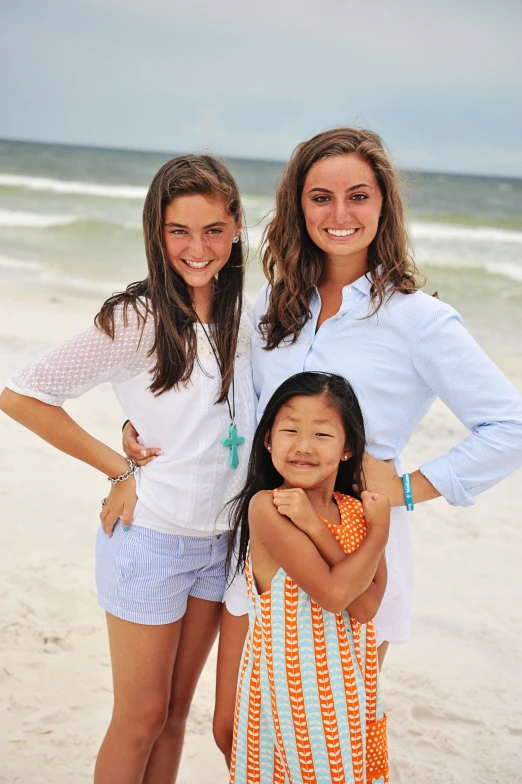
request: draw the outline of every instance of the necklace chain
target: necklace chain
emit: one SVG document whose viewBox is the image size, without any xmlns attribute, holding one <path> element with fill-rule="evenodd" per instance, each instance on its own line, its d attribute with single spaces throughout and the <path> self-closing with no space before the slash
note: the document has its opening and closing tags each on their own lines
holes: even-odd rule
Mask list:
<svg viewBox="0 0 522 784">
<path fill-rule="evenodd" d="M 216 361 L 222 379 L 223 377 L 223 372 L 220 360 L 210 335 L 194 309 L 197 321 L 203 330 Z M 231 385 L 232 389 L 232 404 L 231 406 L 228 393 L 227 391 L 226 399 L 231 421 L 231 425 L 235 426 L 235 383 L 234 374 L 233 372 Z"/>
</svg>

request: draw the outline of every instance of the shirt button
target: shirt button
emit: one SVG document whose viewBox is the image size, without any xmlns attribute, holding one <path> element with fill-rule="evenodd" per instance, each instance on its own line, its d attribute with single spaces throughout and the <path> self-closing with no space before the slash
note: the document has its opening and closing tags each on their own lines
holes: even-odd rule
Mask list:
<svg viewBox="0 0 522 784">
<path fill-rule="evenodd" d="M 309 347 L 312 343 L 312 339 L 309 339 L 308 342 Z"/>
<path fill-rule="evenodd" d="M 349 295 L 350 294 L 351 294 L 352 289 L 350 288 L 352 287 L 346 287 L 345 289 L 345 293 Z"/>
<path fill-rule="evenodd" d="M 342 319 L 342 318 L 344 314 L 340 313 L 339 313 L 336 318 L 338 319 L 336 320 Z"/>
</svg>

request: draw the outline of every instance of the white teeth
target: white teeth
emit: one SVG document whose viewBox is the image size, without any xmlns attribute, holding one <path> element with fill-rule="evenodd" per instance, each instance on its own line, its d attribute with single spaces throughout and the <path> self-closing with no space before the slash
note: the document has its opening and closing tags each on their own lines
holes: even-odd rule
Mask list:
<svg viewBox="0 0 522 784">
<path fill-rule="evenodd" d="M 210 261 L 206 261 L 200 262 L 191 261 L 184 259 L 185 263 L 190 267 L 194 269 L 202 269 L 209 265 L 211 263 Z"/>
<path fill-rule="evenodd" d="M 355 233 L 356 229 L 339 230 L 331 229 L 327 229 L 326 231 L 331 235 L 339 237 L 349 236 Z"/>
</svg>

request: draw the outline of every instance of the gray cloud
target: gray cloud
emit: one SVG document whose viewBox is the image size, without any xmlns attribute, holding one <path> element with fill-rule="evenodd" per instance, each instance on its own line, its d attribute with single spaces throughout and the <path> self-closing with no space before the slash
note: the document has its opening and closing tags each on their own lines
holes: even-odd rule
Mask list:
<svg viewBox="0 0 522 784">
<path fill-rule="evenodd" d="M 0 59 L 3 76 L 0 99 L 5 110 L 0 121 L 0 135 L 28 138 L 168 150 L 209 148 L 231 155 L 284 159 L 298 141 L 328 126 L 347 123 L 369 125 L 381 133 L 402 165 L 441 169 L 522 174 L 520 136 L 522 121 L 520 77 L 522 62 L 519 43 L 522 9 L 518 2 L 475 0 L 428 2 L 369 0 L 363 4 L 342 0 L 266 0 L 262 3 L 164 0 L 49 0 L 44 4 L 29 0 L 5 5 L 3 27 L 9 32 Z"/>
</svg>

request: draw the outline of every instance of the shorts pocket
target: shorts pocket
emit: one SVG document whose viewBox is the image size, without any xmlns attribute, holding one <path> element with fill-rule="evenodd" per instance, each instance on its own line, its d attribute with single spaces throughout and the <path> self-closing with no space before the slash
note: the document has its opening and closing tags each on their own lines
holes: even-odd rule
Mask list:
<svg viewBox="0 0 522 784">
<path fill-rule="evenodd" d="M 136 542 L 132 542 L 130 547 L 122 547 L 119 552 L 116 562 L 120 583 L 122 583 L 129 579 L 134 573 L 137 560 Z"/>
<path fill-rule="evenodd" d="M 388 782 L 388 773 L 389 769 L 388 756 L 387 731 L 387 717 L 385 713 L 383 718 L 375 722 L 371 722 L 367 726 L 366 757 L 366 781 L 369 784 L 374 780 L 383 777 Z"/>
<path fill-rule="evenodd" d="M 138 557 L 138 544 L 140 537 L 139 531 L 132 526 L 127 533 L 123 531 L 119 520 L 114 527 L 114 532 L 112 537 L 107 536 L 101 527 L 98 531 L 96 545 L 96 581 L 99 594 L 111 600 L 118 593 L 118 587 L 128 580 L 134 571 Z"/>
</svg>

